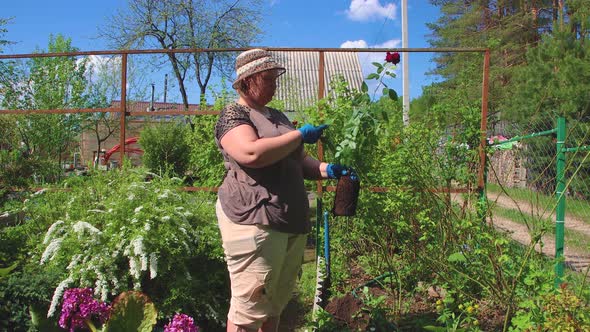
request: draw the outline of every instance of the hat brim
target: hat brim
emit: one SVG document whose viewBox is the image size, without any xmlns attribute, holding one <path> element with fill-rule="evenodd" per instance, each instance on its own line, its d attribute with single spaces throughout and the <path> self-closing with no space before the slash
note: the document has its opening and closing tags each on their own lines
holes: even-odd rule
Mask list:
<svg viewBox="0 0 590 332">
<path fill-rule="evenodd" d="M 237 90 L 238 83 L 246 78 L 258 73 L 271 70 L 278 70 L 280 71 L 278 75 L 276 76 L 277 78 L 284 74 L 286 72 L 286 68 L 276 63 L 275 66 L 270 67 L 268 68 L 264 68 L 254 71 L 250 72 L 246 75 L 239 76 L 232 84 L 232 87 Z"/>
</svg>

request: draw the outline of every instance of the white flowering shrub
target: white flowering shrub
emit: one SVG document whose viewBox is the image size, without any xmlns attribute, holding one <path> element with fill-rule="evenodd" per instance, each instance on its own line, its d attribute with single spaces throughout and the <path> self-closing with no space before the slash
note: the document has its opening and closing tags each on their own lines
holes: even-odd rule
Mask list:
<svg viewBox="0 0 590 332">
<path fill-rule="evenodd" d="M 216 196 L 208 193 L 182 192 L 182 179 L 161 177 L 154 174 L 146 174 L 145 170 L 125 170 L 94 174 L 84 181 L 77 180 L 67 191 L 49 190 L 27 201 L 24 208 L 41 223 L 49 224 L 48 218 L 53 220 L 45 233 L 34 257 L 41 266 L 49 268 L 61 267 L 66 273 L 54 293 L 48 315 L 53 317 L 59 307 L 64 290 L 71 287 L 90 287 L 94 289 L 95 296 L 103 301 L 112 300 L 117 294 L 130 289 L 143 291 L 153 299 L 161 313 L 169 316 L 179 310 L 212 320 L 222 320 L 227 295 L 221 247 L 215 219 L 214 202 Z"/>
</svg>

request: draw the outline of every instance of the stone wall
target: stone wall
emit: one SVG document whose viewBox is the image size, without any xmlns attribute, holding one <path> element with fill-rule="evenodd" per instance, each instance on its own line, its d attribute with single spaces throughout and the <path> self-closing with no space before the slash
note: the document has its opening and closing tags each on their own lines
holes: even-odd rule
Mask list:
<svg viewBox="0 0 590 332">
<path fill-rule="evenodd" d="M 488 171 L 488 183 L 500 184 L 503 186 L 511 188 L 516 187 L 522 188 L 526 187 L 526 179 L 527 171 L 524 167 L 522 159 L 518 156 L 518 152 L 515 148 L 511 150 L 496 150 L 490 158 L 490 163 Z"/>
</svg>

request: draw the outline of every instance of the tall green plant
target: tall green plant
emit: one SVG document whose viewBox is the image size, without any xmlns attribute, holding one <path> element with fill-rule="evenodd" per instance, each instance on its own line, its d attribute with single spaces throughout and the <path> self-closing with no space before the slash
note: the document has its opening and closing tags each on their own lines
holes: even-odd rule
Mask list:
<svg viewBox="0 0 590 332">
<path fill-rule="evenodd" d="M 225 173 L 222 156 L 215 142 L 215 126 L 218 116 L 212 115 L 197 115 L 192 122 L 196 124 L 191 131 L 185 136 L 187 143 L 190 147 L 190 159 L 188 169 L 190 175 L 194 186 L 219 186 Z M 225 80 L 222 80 L 220 90 L 211 89 L 211 92 L 214 97 L 213 110 L 220 111 L 230 102 L 234 99 L 235 93 L 229 91 L 225 85 Z"/>
<path fill-rule="evenodd" d="M 161 123 L 156 125 L 145 128 L 140 135 L 139 143 L 144 152 L 142 159 L 145 166 L 154 172 L 161 174 L 169 171 L 178 176 L 184 176 L 189 163 L 190 153 L 190 146 L 185 138 L 189 129 L 184 124 L 176 123 Z"/>
</svg>

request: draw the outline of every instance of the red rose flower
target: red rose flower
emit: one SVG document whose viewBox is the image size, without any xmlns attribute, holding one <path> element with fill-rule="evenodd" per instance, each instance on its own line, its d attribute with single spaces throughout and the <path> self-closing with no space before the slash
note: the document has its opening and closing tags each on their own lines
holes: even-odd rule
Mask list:
<svg viewBox="0 0 590 332">
<path fill-rule="evenodd" d="M 385 59 L 386 62 L 392 63 L 395 65 L 397 65 L 400 61 L 400 55 L 398 52 L 390 53 L 392 52 L 387 52 Z"/>
</svg>

